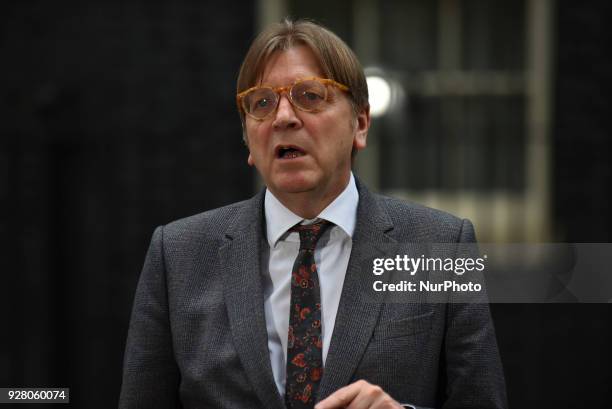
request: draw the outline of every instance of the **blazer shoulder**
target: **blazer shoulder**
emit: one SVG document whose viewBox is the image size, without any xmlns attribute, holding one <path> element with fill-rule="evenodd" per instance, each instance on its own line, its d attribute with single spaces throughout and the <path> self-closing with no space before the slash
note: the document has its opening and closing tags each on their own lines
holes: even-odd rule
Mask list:
<svg viewBox="0 0 612 409">
<path fill-rule="evenodd" d="M 164 240 L 170 240 L 193 239 L 197 237 L 215 240 L 221 238 L 240 214 L 251 204 L 253 199 L 249 199 L 231 204 L 173 221 L 163 226 Z"/>
<path fill-rule="evenodd" d="M 380 195 L 376 195 L 379 202 L 385 210 L 391 220 L 400 239 L 407 237 L 412 237 L 416 234 L 421 240 L 425 240 L 433 242 L 449 242 L 470 241 L 474 235 L 472 223 L 469 220 L 458 217 L 447 212 L 429 207 L 413 202 L 387 196 Z"/>
</svg>

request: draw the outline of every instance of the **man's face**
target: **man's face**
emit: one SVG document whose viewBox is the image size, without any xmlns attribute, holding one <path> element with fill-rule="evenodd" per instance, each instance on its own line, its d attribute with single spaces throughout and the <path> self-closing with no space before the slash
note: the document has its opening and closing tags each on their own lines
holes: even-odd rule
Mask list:
<svg viewBox="0 0 612 409">
<path fill-rule="evenodd" d="M 347 185 L 350 173 L 352 148 L 363 149 L 366 145 L 366 138 L 369 125 L 369 112 L 365 112 L 355 115 L 347 96 L 343 92 L 332 86 L 328 86 L 328 100 L 320 112 L 307 112 L 299 110 L 291 104 L 286 93 L 282 93 L 277 111 L 261 122 L 246 115 L 245 122 L 249 152 L 248 163 L 258 169 L 266 185 L 275 196 L 281 200 L 291 194 L 312 193 L 310 197 L 323 199 L 336 197 Z M 298 79 L 310 77 L 324 77 L 315 57 L 308 47 L 298 46 L 285 51 L 274 53 L 268 62 L 261 78 L 261 84 L 277 87 L 289 85 Z M 292 148 L 288 153 L 285 148 Z"/>
</svg>

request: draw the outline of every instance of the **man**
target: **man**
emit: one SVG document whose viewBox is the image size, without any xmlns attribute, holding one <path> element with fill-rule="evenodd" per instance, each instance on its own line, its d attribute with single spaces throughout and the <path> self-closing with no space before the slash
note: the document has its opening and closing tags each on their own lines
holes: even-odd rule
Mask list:
<svg viewBox="0 0 612 409">
<path fill-rule="evenodd" d="M 272 26 L 255 38 L 239 72 L 237 100 L 249 153 L 248 164 L 257 168 L 267 188 L 249 200 L 177 221 L 155 230 L 139 283 L 127 342 L 120 408 L 315 408 L 400 408 L 404 407 L 505 408 L 504 381 L 487 304 L 365 303 L 359 292 L 364 279 L 359 262 L 372 245 L 408 242 L 417 243 L 474 242 L 472 223 L 441 212 L 370 193 L 351 173 L 352 158 L 365 147 L 370 121 L 367 88 L 363 71 L 352 51 L 333 33 L 313 23 L 287 21 Z"/>
</svg>

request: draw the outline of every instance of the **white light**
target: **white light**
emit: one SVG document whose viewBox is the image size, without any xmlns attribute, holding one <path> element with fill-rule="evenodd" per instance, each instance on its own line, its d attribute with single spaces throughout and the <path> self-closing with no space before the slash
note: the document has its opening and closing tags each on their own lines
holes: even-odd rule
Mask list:
<svg viewBox="0 0 612 409">
<path fill-rule="evenodd" d="M 373 117 L 378 117 L 384 115 L 390 106 L 391 98 L 391 87 L 387 80 L 379 76 L 368 76 L 366 79 L 368 88 L 370 108 L 370 112 Z"/>
</svg>

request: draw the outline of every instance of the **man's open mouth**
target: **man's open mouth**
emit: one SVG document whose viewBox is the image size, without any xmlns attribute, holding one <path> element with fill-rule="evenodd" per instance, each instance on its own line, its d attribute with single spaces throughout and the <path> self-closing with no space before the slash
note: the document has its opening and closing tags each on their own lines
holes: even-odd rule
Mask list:
<svg viewBox="0 0 612 409">
<path fill-rule="evenodd" d="M 293 159 L 305 155 L 305 152 L 297 146 L 288 145 L 286 146 L 281 146 L 277 148 L 276 156 L 280 159 Z"/>
</svg>

